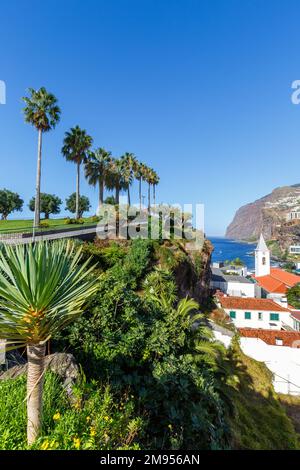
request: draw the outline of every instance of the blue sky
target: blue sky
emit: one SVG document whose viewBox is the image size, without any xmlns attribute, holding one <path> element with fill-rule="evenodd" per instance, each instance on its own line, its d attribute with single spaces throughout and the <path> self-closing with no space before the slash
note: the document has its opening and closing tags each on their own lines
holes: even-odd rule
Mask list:
<svg viewBox="0 0 300 470">
<path fill-rule="evenodd" d="M 65 161 L 60 153 L 64 131 L 77 124 L 84 128 L 93 136 L 95 145 L 107 148 L 117 157 L 127 150 L 157 170 L 161 178 L 158 193 L 158 202 L 205 203 L 206 232 L 211 235 L 222 235 L 238 207 L 266 194 L 279 185 L 300 183 L 300 107 L 291 103 L 291 82 L 300 78 L 300 54 L 299 1 L 253 0 L 103 0 L 24 1 L 1 1 L 0 56 L 0 79 L 7 83 L 7 105 L 0 105 L 0 155 L 1 161 L 0 186 L 19 192 L 26 202 L 34 193 L 36 165 L 37 135 L 32 127 L 23 122 L 21 98 L 28 88 L 44 86 L 57 96 L 62 110 L 61 121 L 55 130 L 44 136 L 42 180 L 42 191 L 58 194 L 63 199 L 75 190 L 75 166 Z M 88 195 L 96 208 L 97 192 L 82 179 L 82 193 Z M 32 215 L 25 207 L 23 216 Z"/>
</svg>

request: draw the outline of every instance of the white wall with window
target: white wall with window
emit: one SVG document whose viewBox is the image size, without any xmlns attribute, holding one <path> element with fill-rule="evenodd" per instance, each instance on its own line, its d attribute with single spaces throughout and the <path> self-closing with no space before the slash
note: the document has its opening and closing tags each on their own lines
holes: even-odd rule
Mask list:
<svg viewBox="0 0 300 470">
<path fill-rule="evenodd" d="M 226 307 L 225 311 L 229 316 L 234 324 L 239 328 L 251 328 L 272 329 L 279 330 L 282 328 L 282 324 L 289 324 L 291 320 L 289 312 L 279 312 L 265 311 L 232 309 L 227 309 Z"/>
</svg>

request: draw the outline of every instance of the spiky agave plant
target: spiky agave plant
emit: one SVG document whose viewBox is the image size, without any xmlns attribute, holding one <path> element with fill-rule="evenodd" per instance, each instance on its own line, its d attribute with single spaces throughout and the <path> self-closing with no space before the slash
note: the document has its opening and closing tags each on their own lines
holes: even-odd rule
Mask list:
<svg viewBox="0 0 300 470">
<path fill-rule="evenodd" d="M 42 242 L 34 244 L 14 246 L 3 245 L 0 250 L 0 337 L 6 340 L 7 350 L 23 346 L 27 348 L 28 367 L 27 374 L 27 439 L 30 446 L 37 437 L 41 427 L 44 362 L 46 343 L 50 338 L 79 316 L 87 299 L 96 289 L 96 279 L 90 275 L 94 267 L 88 267 L 89 260 L 81 264 L 81 251 L 70 241 L 57 241 L 53 242 Z"/>
</svg>

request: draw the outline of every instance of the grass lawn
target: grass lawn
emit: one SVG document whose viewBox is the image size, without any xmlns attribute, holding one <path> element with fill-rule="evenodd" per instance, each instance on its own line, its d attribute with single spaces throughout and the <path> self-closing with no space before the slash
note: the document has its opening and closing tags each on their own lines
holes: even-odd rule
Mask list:
<svg viewBox="0 0 300 470">
<path fill-rule="evenodd" d="M 31 220 L 0 220 L 0 232 L 10 233 L 19 232 L 28 232 L 32 230 L 33 223 L 33 219 Z M 60 229 L 65 228 L 66 230 L 75 228 L 84 227 L 95 224 L 91 217 L 83 218 L 85 224 L 66 224 L 66 220 L 62 218 L 63 219 L 41 219 L 41 222 L 47 222 L 49 225 L 49 227 L 43 227 L 38 231 L 44 231 L 56 229 Z"/>
</svg>

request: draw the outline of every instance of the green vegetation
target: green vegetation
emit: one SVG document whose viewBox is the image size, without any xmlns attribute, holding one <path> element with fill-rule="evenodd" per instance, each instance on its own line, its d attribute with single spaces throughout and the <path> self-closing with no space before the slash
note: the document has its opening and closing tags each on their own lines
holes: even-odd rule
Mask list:
<svg viewBox="0 0 300 470">
<path fill-rule="evenodd" d="M 44 393 L 44 410 L 41 431 L 32 448 L 41 449 L 279 449 L 295 449 L 298 445 L 298 437 L 285 409 L 272 387 L 271 374 L 263 365 L 243 355 L 236 341 L 228 352 L 220 343 L 214 341 L 195 300 L 179 297 L 175 274 L 184 266 L 190 265 L 190 269 L 203 269 L 199 253 L 194 263 L 180 243 L 171 241 L 162 243 L 139 239 L 132 242 L 126 241 L 111 242 L 107 240 L 94 243 L 74 242 L 75 254 L 80 247 L 84 264 L 91 256 L 95 269 L 90 279 L 96 278 L 97 289 L 90 299 L 83 314 L 63 330 L 52 335 L 50 350 L 72 352 L 81 369 L 80 377 L 70 394 L 65 391 L 60 380 L 48 371 L 46 375 Z M 25 377 L 0 382 L 0 448 L 13 449 L 27 448 L 26 438 Z M 199 328 L 191 328 L 197 320 Z"/>
<path fill-rule="evenodd" d="M 58 333 L 81 314 L 86 301 L 96 288 L 96 279 L 91 276 L 92 268 L 86 269 L 89 260 L 80 265 L 81 257 L 81 249 L 74 250 L 73 244 L 69 241 L 57 241 L 50 244 L 44 242 L 35 244 L 14 246 L 5 245 L 1 247 L 0 258 L 0 326 L 1 338 L 6 340 L 6 348 L 10 349 L 20 347 L 26 347 L 28 364 L 27 375 L 27 436 L 28 444 L 33 444 L 40 432 L 41 424 L 44 360 L 46 349 L 46 342 L 54 335 Z"/>
<path fill-rule="evenodd" d="M 4 190 L 0 190 L 0 213 L 2 217 L 3 220 L 6 220 L 7 218 L 12 212 L 17 211 L 21 211 L 23 206 L 23 202 L 24 202 L 17 193 L 12 192 L 6 189 L 2 189 Z"/>
<path fill-rule="evenodd" d="M 77 202 L 77 197 L 76 193 L 72 193 L 66 200 L 66 208 L 69 212 L 77 214 L 76 215 L 76 219 L 78 219 L 82 218 L 84 212 L 88 212 L 91 206 L 88 197 L 81 195 Z"/>
<path fill-rule="evenodd" d="M 288 303 L 297 309 L 300 309 L 300 283 L 287 290 L 287 297 Z M 299 278 L 299 283 L 300 281 L 300 276 Z"/>
<path fill-rule="evenodd" d="M 0 232 L 8 233 L 23 232 L 31 232 L 33 225 L 33 220 L 23 219 L 18 220 L 0 220 Z M 59 219 L 49 219 L 43 222 L 47 222 L 47 227 L 43 227 L 42 222 L 41 220 L 40 225 L 41 229 L 46 228 L 44 229 L 55 230 L 67 229 L 66 225 L 68 218 L 61 218 Z M 82 220 L 86 226 L 94 225 L 98 222 L 98 218 L 94 216 L 90 217 L 84 218 Z M 78 220 L 71 228 L 82 227 L 82 222 L 81 224 Z"/>
<path fill-rule="evenodd" d="M 62 203 L 62 201 L 58 196 L 50 194 L 45 193 L 41 193 L 40 196 L 40 213 L 44 213 L 45 219 L 49 219 L 49 215 L 52 214 L 59 214 L 60 212 L 60 206 Z M 29 209 L 34 212 L 35 210 L 35 197 L 34 197 L 30 200 L 29 205 Z"/>
<path fill-rule="evenodd" d="M 237 258 L 230 260 L 226 260 L 224 264 L 226 265 L 230 265 L 238 267 L 241 267 L 245 265 L 243 261 L 238 257 Z"/>
<path fill-rule="evenodd" d="M 233 447 L 239 449 L 269 450 L 292 449 L 299 449 L 299 434 L 297 434 L 293 425 L 286 413 L 284 406 L 281 403 L 280 398 L 274 391 L 272 384 L 272 373 L 268 370 L 264 364 L 256 361 L 243 354 L 237 344 L 235 344 L 232 353 L 231 361 L 235 364 L 234 371 L 238 383 L 236 388 L 232 395 L 235 411 L 234 415 L 230 420 L 230 424 L 233 434 Z M 300 399 L 297 398 L 298 408 L 300 405 Z"/>
</svg>

